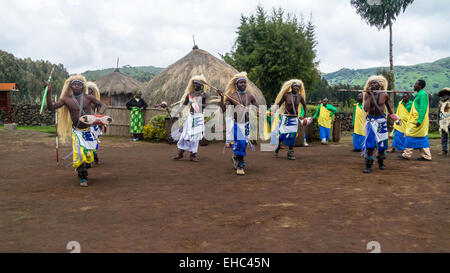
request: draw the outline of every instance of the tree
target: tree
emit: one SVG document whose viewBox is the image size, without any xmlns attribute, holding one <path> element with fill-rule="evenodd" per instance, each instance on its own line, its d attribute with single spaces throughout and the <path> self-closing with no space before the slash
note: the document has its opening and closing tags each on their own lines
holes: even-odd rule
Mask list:
<svg viewBox="0 0 450 273">
<path fill-rule="evenodd" d="M 390 68 L 390 72 L 392 75 L 392 88 L 394 88 L 394 73 L 393 58 L 392 49 L 393 45 L 392 38 L 392 25 L 400 13 L 400 12 L 404 12 L 407 6 L 413 3 L 414 0 L 351 0 L 350 2 L 352 6 L 356 9 L 357 14 L 359 14 L 365 22 L 371 26 L 375 26 L 379 29 L 377 30 L 384 29 L 389 26 L 389 50 Z"/>
<path fill-rule="evenodd" d="M 320 79 L 316 60 L 316 43 L 314 26 L 310 20 L 306 25 L 302 19 L 298 20 L 297 17 L 291 14 L 287 14 L 281 8 L 272 10 L 272 14 L 268 15 L 261 5 L 256 8 L 256 14 L 248 17 L 241 15 L 241 23 L 237 31 L 238 36 L 231 51 L 222 56 L 223 60 L 241 71 L 247 71 L 249 79 L 253 81 L 262 91 L 268 104 L 272 104 L 283 82 L 295 78 L 299 78 L 304 82 L 306 90 L 310 90 L 317 79 Z"/>
<path fill-rule="evenodd" d="M 53 66 L 55 69 L 52 76 L 52 86 L 55 91 L 55 95 L 61 90 L 65 80 L 69 75 L 65 68 L 62 64 L 56 65 L 49 62 L 40 60 L 34 61 L 29 58 L 23 59 L 17 58 L 12 54 L 0 50 L 0 82 L 8 82 L 15 83 L 19 86 L 20 92 L 12 92 L 11 97 L 11 101 L 14 103 L 39 103 L 42 99 L 42 94 L 44 82 L 47 80 Z"/>
</svg>

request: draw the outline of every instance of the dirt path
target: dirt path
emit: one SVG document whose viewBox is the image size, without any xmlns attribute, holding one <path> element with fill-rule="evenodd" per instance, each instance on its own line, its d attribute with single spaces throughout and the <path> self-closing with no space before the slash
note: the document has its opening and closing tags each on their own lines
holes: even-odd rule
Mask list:
<svg viewBox="0 0 450 273">
<path fill-rule="evenodd" d="M 108 137 L 102 141 L 100 155 L 101 165 L 89 170 L 89 188 L 80 188 L 73 168 L 55 167 L 54 138 L 49 134 L 30 131 L 7 132 L 0 129 L 0 252 L 68 252 L 65 245 L 70 241 L 79 241 L 82 252 L 368 252 L 365 245 L 370 241 L 379 241 L 382 252 L 450 252 L 450 246 L 450 158 L 438 156 L 438 140 L 432 140 L 433 162 L 402 161 L 389 153 L 386 163 L 388 169 L 382 172 L 376 168 L 371 175 L 362 174 L 363 160 L 359 154 L 350 152 L 351 140 L 347 136 L 339 145 L 321 146 L 316 142 L 307 148 L 296 148 L 297 161 L 286 161 L 284 149 L 280 158 L 273 158 L 271 152 L 248 152 L 245 177 L 237 177 L 231 166 L 231 150 L 222 153 L 222 143 L 199 148 L 200 163 L 171 161 L 177 149 L 174 145 L 146 143 L 133 143 L 127 138 Z M 66 146 L 60 154 L 66 155 L 69 150 Z"/>
</svg>

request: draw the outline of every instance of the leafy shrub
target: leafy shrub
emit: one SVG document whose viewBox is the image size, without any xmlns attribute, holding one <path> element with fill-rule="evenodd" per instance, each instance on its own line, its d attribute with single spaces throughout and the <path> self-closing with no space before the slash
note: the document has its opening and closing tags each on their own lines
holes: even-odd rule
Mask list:
<svg viewBox="0 0 450 273">
<path fill-rule="evenodd" d="M 165 129 L 165 118 L 169 116 L 166 114 L 162 115 L 157 115 L 151 118 L 148 124 L 145 125 L 143 129 L 143 133 L 144 139 L 158 141 L 165 141 L 166 130 Z"/>
<path fill-rule="evenodd" d="M 318 105 L 307 105 L 307 111 L 308 117 L 313 117 L 316 111 L 317 111 Z"/>
</svg>

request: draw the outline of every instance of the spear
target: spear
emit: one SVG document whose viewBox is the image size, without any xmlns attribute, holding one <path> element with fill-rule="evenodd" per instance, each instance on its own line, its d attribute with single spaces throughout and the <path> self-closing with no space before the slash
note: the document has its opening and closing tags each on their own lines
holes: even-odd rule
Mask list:
<svg viewBox="0 0 450 273">
<path fill-rule="evenodd" d="M 379 92 L 396 93 L 414 93 L 414 91 L 407 91 L 391 90 L 373 90 L 372 92 L 376 93 Z M 342 92 L 369 92 L 366 90 L 351 90 L 343 89 L 339 89 L 335 91 Z"/>
<path fill-rule="evenodd" d="M 48 85 L 47 85 L 44 90 L 44 93 L 42 103 L 41 105 L 40 114 L 42 114 L 44 106 L 46 99 L 48 89 Z M 53 70 L 54 72 L 54 67 L 52 67 L 52 69 L 48 79 L 48 83 L 50 83 L 52 76 Z"/>
</svg>

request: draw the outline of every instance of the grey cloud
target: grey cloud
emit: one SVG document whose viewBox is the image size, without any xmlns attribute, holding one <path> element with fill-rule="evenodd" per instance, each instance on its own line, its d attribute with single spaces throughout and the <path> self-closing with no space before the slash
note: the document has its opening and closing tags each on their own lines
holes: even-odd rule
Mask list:
<svg viewBox="0 0 450 273">
<path fill-rule="evenodd" d="M 188 53 L 192 46 L 192 34 L 196 34 L 196 39 L 199 46 L 217 56 L 230 50 L 235 39 L 241 13 L 247 14 L 254 13 L 256 7 L 260 2 L 266 10 L 278 6 L 307 20 L 311 11 L 318 39 L 318 57 L 321 71 L 330 72 L 344 67 L 355 68 L 383 65 L 388 65 L 388 32 L 367 26 L 354 11 L 347 1 L 326 0 L 292 1 L 259 0 L 243 1 L 234 0 L 222 1 L 201 0 L 179 1 L 160 0 L 108 1 L 68 0 L 64 1 L 0 0 L 0 6 L 7 11 L 0 18 L 0 48 L 21 57 L 30 57 L 34 59 L 47 59 L 53 62 L 63 63 L 71 73 L 115 66 L 116 56 L 120 56 L 121 64 L 167 66 Z M 394 61 L 400 64 L 412 64 L 449 56 L 450 52 L 448 45 L 450 23 L 447 17 L 450 10 L 445 0 L 416 0 L 398 20 L 394 26 Z"/>
</svg>

